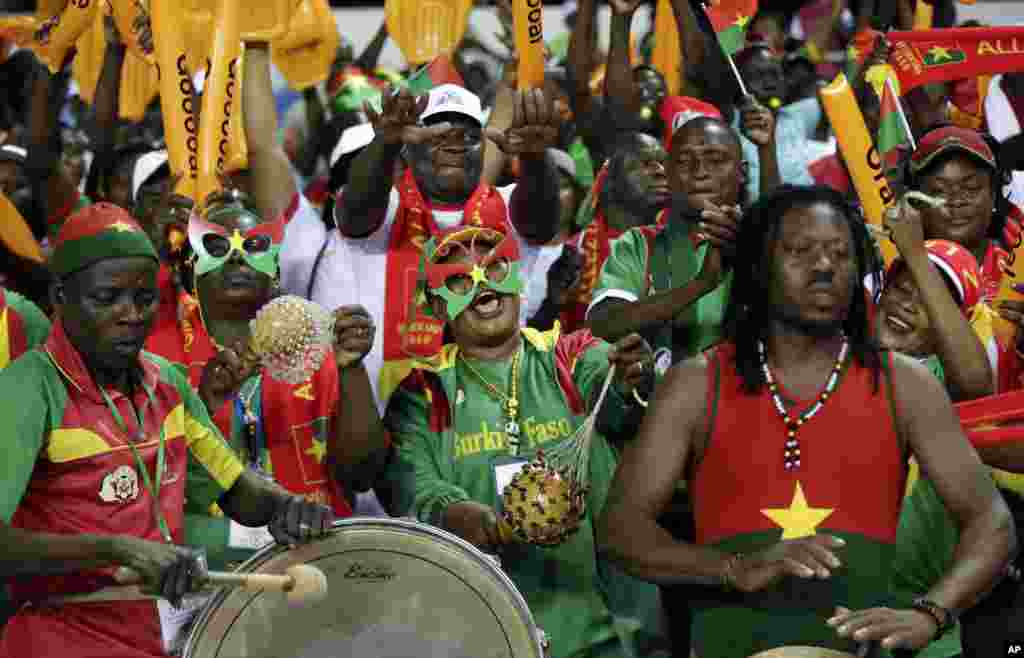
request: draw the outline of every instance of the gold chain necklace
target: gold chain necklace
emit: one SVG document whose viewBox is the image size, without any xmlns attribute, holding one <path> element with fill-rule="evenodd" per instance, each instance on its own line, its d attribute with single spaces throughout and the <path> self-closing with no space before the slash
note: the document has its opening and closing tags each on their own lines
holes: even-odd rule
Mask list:
<svg viewBox="0 0 1024 658">
<path fill-rule="evenodd" d="M 518 386 L 521 358 L 523 350 L 521 345 L 512 358 L 509 391 L 507 395 L 490 382 L 471 365 L 467 359 L 460 354 L 459 358 L 469 371 L 485 388 L 492 398 L 500 403 L 506 415 L 505 432 L 508 438 L 513 455 L 518 455 L 520 442 L 520 427 L 518 421 L 519 409 Z"/>
</svg>

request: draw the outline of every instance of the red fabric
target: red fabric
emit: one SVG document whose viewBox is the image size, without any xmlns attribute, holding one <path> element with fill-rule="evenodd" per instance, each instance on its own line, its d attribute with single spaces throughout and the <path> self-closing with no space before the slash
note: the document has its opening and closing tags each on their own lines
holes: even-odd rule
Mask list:
<svg viewBox="0 0 1024 658">
<path fill-rule="evenodd" d="M 330 474 L 332 465 L 326 455 L 335 440 L 334 422 L 340 394 L 337 368 L 333 358 L 326 358 L 320 369 L 306 382 L 296 386 L 277 381 L 265 373 L 262 379 L 263 424 L 275 480 L 290 492 L 302 495 L 308 499 L 331 507 L 339 518 L 349 517 L 354 513 L 342 487 Z M 321 442 L 326 453 L 319 455 L 314 442 Z"/>
<path fill-rule="evenodd" d="M 566 398 L 570 411 L 576 415 L 582 415 L 587 412 L 588 400 L 583 400 L 573 378 L 573 371 L 577 359 L 589 349 L 600 342 L 588 329 L 560 336 L 555 348 L 555 363 L 558 382 Z"/>
<path fill-rule="evenodd" d="M 132 451 L 127 449 L 130 438 L 118 426 L 80 356 L 68 339 L 58 318 L 44 347 L 65 380 L 68 397 L 58 429 L 86 429 L 109 446 L 109 452 L 65 462 L 53 462 L 43 456 L 37 461 L 23 499 L 12 519 L 11 526 L 28 530 L 65 535 L 91 534 L 104 535 L 127 535 L 157 542 L 162 540 L 150 497 L 140 482 L 137 496 L 110 502 L 101 499 L 105 479 L 121 466 L 135 468 Z M 135 445 L 150 474 L 155 472 L 159 437 L 168 414 L 184 402 L 176 387 L 159 379 L 160 368 L 143 354 L 139 358 L 144 384 L 153 391 L 155 400 L 144 419 L 145 442 Z M 183 541 L 182 527 L 188 453 L 185 436 L 165 436 L 165 472 L 160 492 L 160 507 L 176 544 Z M 36 600 L 53 594 L 90 592 L 114 584 L 111 568 L 12 580 L 9 588 L 15 601 Z M 129 399 L 118 391 L 109 391 L 108 395 L 119 411 L 133 436 L 138 430 Z M 135 408 L 141 409 L 149 403 L 146 393 L 139 389 L 134 398 Z"/>
<path fill-rule="evenodd" d="M 785 471 L 783 458 L 786 432 L 766 386 L 757 396 L 745 393 L 735 366 L 735 344 L 724 343 L 710 352 L 712 363 L 708 369 L 709 419 L 714 408 L 714 424 L 706 452 L 696 471 L 693 494 L 697 544 L 711 544 L 733 536 L 753 532 L 769 532 L 780 528 L 761 510 L 790 508 L 798 482 L 810 507 L 834 510 L 818 527 L 856 533 L 884 542 L 894 542 L 907 472 L 890 407 L 887 378 L 882 376 L 877 393 L 873 392 L 873 373 L 851 359 L 835 391 L 823 409 L 801 427 L 797 436 L 801 450 L 801 468 Z M 714 389 L 715 360 L 719 365 L 720 385 Z M 796 402 L 800 411 L 814 403 L 813 399 Z M 793 398 L 780 382 L 780 396 Z"/>
<path fill-rule="evenodd" d="M 665 127 L 664 141 L 666 150 L 670 152 L 672 136 L 680 127 L 690 120 L 701 116 L 721 119 L 722 115 L 718 108 L 714 105 L 695 98 L 684 96 L 666 96 L 658 110 Z"/>
<path fill-rule="evenodd" d="M 0 658 L 50 657 L 99 658 L 163 658 L 161 630 L 155 602 L 151 601 L 74 604 L 57 607 L 24 609 L 8 623 L 0 636 Z"/>
<path fill-rule="evenodd" d="M 973 77 L 982 75 L 1024 70 L 1024 27 L 990 27 L 986 28 L 957 28 L 888 32 L 887 37 L 891 45 L 889 63 L 895 70 L 899 79 L 902 95 L 921 85 Z"/>
<path fill-rule="evenodd" d="M 88 206 L 75 214 L 75 221 L 64 222 L 53 243 L 54 248 L 67 241 L 72 241 L 102 233 L 118 224 L 125 224 L 130 230 L 141 232 L 141 228 L 128 212 L 118 206 L 108 203 L 102 202 Z"/>
<path fill-rule="evenodd" d="M 852 180 L 842 160 L 838 154 L 831 154 L 815 161 L 810 164 L 808 169 L 816 184 L 825 185 L 845 195 L 851 194 L 853 190 Z"/>
<path fill-rule="evenodd" d="M 418 357 L 429 357 L 438 352 L 442 346 L 443 322 L 425 315 L 419 305 L 415 304 L 421 252 L 427 241 L 441 232 L 434 220 L 430 205 L 419 191 L 411 170 L 407 170 L 399 186 L 400 204 L 390 233 L 386 273 L 386 290 L 389 301 L 385 308 L 383 346 L 383 357 L 385 362 Z M 510 235 L 515 234 L 508 223 L 508 210 L 500 193 L 490 185 L 480 184 L 464 205 L 463 225 L 486 226 Z"/>
<path fill-rule="evenodd" d="M 735 26 L 739 18 L 753 19 L 758 10 L 758 0 L 712 0 L 705 9 L 714 31 L 719 33 Z"/>
<path fill-rule="evenodd" d="M 81 199 L 81 193 L 76 190 L 73 196 L 63 206 L 53 213 L 47 219 L 48 225 L 52 226 L 61 225 L 73 212 L 78 205 Z"/>
</svg>

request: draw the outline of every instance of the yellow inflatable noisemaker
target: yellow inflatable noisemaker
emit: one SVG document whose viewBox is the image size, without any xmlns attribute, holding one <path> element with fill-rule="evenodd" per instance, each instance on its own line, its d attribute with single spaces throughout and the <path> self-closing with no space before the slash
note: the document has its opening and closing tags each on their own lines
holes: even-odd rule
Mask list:
<svg viewBox="0 0 1024 658">
<path fill-rule="evenodd" d="M 658 0 L 654 30 L 654 47 L 652 55 L 651 64 L 654 68 L 661 72 L 665 79 L 668 96 L 681 93 L 681 77 L 682 55 L 679 33 L 671 0 Z"/>
<path fill-rule="evenodd" d="M 86 104 L 92 104 L 99 77 L 102 69 L 106 48 L 106 40 L 104 28 L 104 12 L 100 11 L 95 14 L 92 24 L 80 37 L 75 45 L 76 51 L 72 66 L 72 75 L 79 88 L 79 95 Z"/>
<path fill-rule="evenodd" d="M 235 101 L 229 125 L 228 157 L 225 167 L 225 173 L 229 174 L 248 169 L 248 155 L 241 103 L 241 91 L 244 87 L 244 63 L 245 51 L 244 44 L 241 45 L 234 74 L 236 94 Z"/>
<path fill-rule="evenodd" d="M 526 90 L 542 86 L 544 81 L 545 55 L 546 48 L 543 36 L 543 0 L 513 0 L 513 18 L 514 40 L 518 57 L 517 86 L 519 90 Z"/>
<path fill-rule="evenodd" d="M 231 137 L 230 127 L 233 114 L 241 112 L 241 88 L 236 77 L 240 66 L 241 45 L 239 29 L 239 0 L 220 0 L 216 16 L 210 71 L 205 82 L 199 133 L 198 175 L 196 189 L 196 205 L 203 204 L 210 194 L 222 188 L 219 175 L 226 171 Z"/>
<path fill-rule="evenodd" d="M 291 15 L 287 33 L 281 38 L 271 43 L 272 60 L 293 89 L 302 90 L 316 85 L 326 80 L 341 40 L 336 21 L 326 0 L 303 0 Z"/>
<path fill-rule="evenodd" d="M 385 16 L 389 36 L 395 41 L 409 65 L 414 67 L 433 60 L 440 55 L 453 53 L 467 28 L 469 14 L 473 4 L 472 0 L 385 0 Z M 519 44 L 517 35 L 517 45 L 521 56 L 524 52 Z M 515 7 L 525 0 L 513 0 Z M 539 6 L 541 0 L 531 0 Z"/>
<path fill-rule="evenodd" d="M 839 146 L 864 211 L 866 220 L 871 224 L 882 227 L 884 211 L 895 203 L 895 195 L 891 189 L 884 172 L 882 160 L 866 127 L 863 116 L 845 74 L 839 74 L 833 82 L 820 90 L 821 102 L 835 132 Z M 890 263 L 896 255 L 896 248 L 890 241 L 879 238 L 878 242 L 886 264 Z"/>
<path fill-rule="evenodd" d="M 129 51 L 152 65 L 156 63 L 155 53 L 145 53 L 139 41 L 140 34 L 136 28 L 136 23 L 140 17 L 149 11 L 148 7 L 140 0 L 108 0 L 111 14 L 123 42 Z"/>
<path fill-rule="evenodd" d="M 54 74 L 59 72 L 68 54 L 82 35 L 92 26 L 100 7 L 99 0 L 69 0 L 63 8 L 38 25 L 30 47 L 35 52 L 38 59 Z"/>
<path fill-rule="evenodd" d="M 40 264 L 44 264 L 44 258 L 39 244 L 26 222 L 18 210 L 5 194 L 0 193 L 0 240 L 13 254 L 27 260 Z"/>
<path fill-rule="evenodd" d="M 151 0 L 150 9 L 156 57 L 162 74 L 159 85 L 164 126 L 171 171 L 174 175 L 183 174 L 174 191 L 179 194 L 195 200 L 195 190 L 198 177 L 198 140 L 197 109 L 195 102 L 192 69 L 189 62 L 190 58 L 185 32 L 181 28 L 185 12 L 180 0 Z"/>
</svg>

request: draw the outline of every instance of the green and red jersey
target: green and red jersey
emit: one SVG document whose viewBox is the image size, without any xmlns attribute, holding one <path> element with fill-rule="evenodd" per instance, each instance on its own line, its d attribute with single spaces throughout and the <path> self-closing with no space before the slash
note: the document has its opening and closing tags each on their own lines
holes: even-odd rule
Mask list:
<svg viewBox="0 0 1024 658">
<path fill-rule="evenodd" d="M 116 422 L 106 400 L 58 321 L 43 347 L 27 353 L 0 374 L 0 412 L 7 434 L 0 440 L 4 453 L 0 463 L 0 521 L 25 530 L 55 534 L 125 535 L 153 541 L 162 541 L 152 499 L 139 472 L 129 442 L 133 442 L 151 479 L 155 475 L 158 447 L 162 440 L 166 453 L 158 506 L 176 543 L 183 543 L 183 511 L 186 504 L 209 506 L 234 485 L 243 470 L 186 379 L 165 360 L 143 351 L 139 358 L 142 386 L 132 400 L 117 391 L 105 391 L 122 416 L 125 427 Z M 102 655 L 109 658 L 131 658 L 163 655 L 155 602 L 151 601 L 69 605 L 53 608 L 27 606 L 11 619 L 0 640 L 0 656 L 47 655 Z M 9 585 L 15 601 L 28 604 L 57 595 L 87 593 L 114 585 L 111 567 L 60 575 L 13 579 Z M 146 409 L 141 429 L 132 408 Z"/>
<path fill-rule="evenodd" d="M 876 379 L 871 371 L 851 360 L 843 370 L 839 383 L 822 410 L 802 425 L 798 433 L 802 466 L 786 471 L 783 457 L 787 433 L 766 387 L 754 396 L 744 391 L 735 364 L 735 346 L 728 342 L 708 353 L 708 415 L 712 428 L 707 448 L 692 481 L 697 543 L 730 552 L 751 553 L 781 541 L 820 533 L 837 535 L 847 542 L 841 553 L 844 566 L 826 581 L 788 579 L 770 590 L 751 595 L 713 594 L 695 602 L 694 637 L 696 654 L 721 658 L 744 658 L 764 650 L 787 645 L 821 646 L 851 652 L 856 650 L 825 624 L 837 605 L 857 609 L 891 604 L 889 567 L 905 485 L 907 466 L 898 437 L 888 375 Z M 788 399 L 794 415 L 815 402 L 793 398 L 780 383 L 780 395 Z M 886 374 L 891 366 L 888 354 L 883 354 Z"/>
<path fill-rule="evenodd" d="M 511 362 L 471 361 L 471 370 L 455 345 L 447 345 L 427 366 L 413 371 L 391 397 L 385 421 L 399 449 L 388 474 L 400 506 L 423 522 L 437 524 L 448 505 L 471 500 L 498 509 L 499 499 L 495 468 L 514 460 L 505 430 L 506 418 L 502 405 L 479 380 L 478 374 L 502 390 L 508 390 Z M 567 658 L 618 641 L 626 646 L 621 655 L 653 625 L 649 622 L 659 614 L 655 587 L 615 573 L 597 557 L 593 523 L 601 513 L 616 464 L 615 452 L 602 436 L 595 436 L 590 459 L 590 483 L 586 516 L 579 531 L 564 544 L 550 548 L 514 544 L 502 550 L 502 566 L 522 592 L 539 626 L 550 635 L 552 658 Z M 544 334 L 525 328 L 519 378 L 520 460 L 531 460 L 539 448 L 548 449 L 570 438 L 585 419 L 588 404 L 608 373 L 608 345 L 583 331 L 561 336 L 557 328 Z M 618 395 L 610 393 L 604 404 L 626 405 Z"/>
</svg>

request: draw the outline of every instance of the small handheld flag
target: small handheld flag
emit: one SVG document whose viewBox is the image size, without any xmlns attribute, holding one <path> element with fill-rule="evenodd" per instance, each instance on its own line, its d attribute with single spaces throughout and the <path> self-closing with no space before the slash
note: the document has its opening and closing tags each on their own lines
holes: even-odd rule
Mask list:
<svg viewBox="0 0 1024 658">
<path fill-rule="evenodd" d="M 716 34 L 717 40 L 733 71 L 743 96 L 747 96 L 748 92 L 735 64 L 734 56 L 745 47 L 747 31 L 750 23 L 758 9 L 758 0 L 709 0 L 704 4 L 704 9 Z"/>
<path fill-rule="evenodd" d="M 886 78 L 884 83 L 880 109 L 880 117 L 877 141 L 877 147 L 883 163 L 883 169 L 888 176 L 900 165 L 900 148 L 906 148 L 912 151 L 916 148 L 911 130 L 906 117 L 892 78 Z"/>
</svg>

